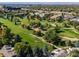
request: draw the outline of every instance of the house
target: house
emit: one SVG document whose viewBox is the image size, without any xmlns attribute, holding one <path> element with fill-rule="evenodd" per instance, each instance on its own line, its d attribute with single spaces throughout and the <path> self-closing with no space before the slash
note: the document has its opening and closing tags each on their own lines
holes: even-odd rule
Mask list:
<svg viewBox="0 0 79 59">
<path fill-rule="evenodd" d="M 51 52 L 51 57 L 66 57 L 68 55 L 67 51 L 61 48 L 57 48 L 59 49 L 55 49 L 55 50 Z"/>
<path fill-rule="evenodd" d="M 1 4 L 0 6 L 0 10 L 4 10 L 4 8 Z"/>
<path fill-rule="evenodd" d="M 5 57 L 11 57 L 16 56 L 16 54 L 14 50 L 14 48 L 9 45 L 5 45 L 1 48 L 0 53 L 3 53 L 1 54 Z"/>
<path fill-rule="evenodd" d="M 75 16 L 68 15 L 64 15 L 64 19 L 73 19 Z"/>
<path fill-rule="evenodd" d="M 61 15 L 59 14 L 57 15 L 51 16 L 50 19 L 54 19 L 54 20 L 58 19 Z"/>
<path fill-rule="evenodd" d="M 66 48 L 61 48 L 55 49 L 55 50 L 51 52 L 50 56 L 53 57 L 66 57 L 70 54 L 69 53 L 75 50 L 78 50 L 79 52 L 79 48 L 73 47 L 64 47 Z"/>
<path fill-rule="evenodd" d="M 21 8 L 21 10 L 26 11 L 27 10 L 31 10 L 27 8 Z"/>
<path fill-rule="evenodd" d="M 71 19 L 71 21 L 75 21 L 79 22 L 79 17 L 78 17 Z"/>
</svg>

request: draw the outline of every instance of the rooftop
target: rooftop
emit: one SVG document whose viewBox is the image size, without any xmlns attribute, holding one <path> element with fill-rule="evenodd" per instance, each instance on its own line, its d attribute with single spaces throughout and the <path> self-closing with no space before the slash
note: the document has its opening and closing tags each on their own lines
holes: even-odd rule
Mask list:
<svg viewBox="0 0 79 59">
<path fill-rule="evenodd" d="M 6 57 L 11 57 L 17 54 L 14 52 L 14 48 L 13 48 L 9 45 L 4 45 L 0 51 L 0 53 L 1 53 Z"/>
</svg>

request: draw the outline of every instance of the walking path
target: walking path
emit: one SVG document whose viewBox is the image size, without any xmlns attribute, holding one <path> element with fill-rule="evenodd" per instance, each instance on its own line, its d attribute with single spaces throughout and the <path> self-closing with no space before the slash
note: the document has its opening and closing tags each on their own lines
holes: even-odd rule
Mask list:
<svg viewBox="0 0 79 59">
<path fill-rule="evenodd" d="M 74 41 L 79 40 L 78 38 L 72 38 L 66 37 L 62 37 L 63 40 L 69 40 Z"/>
<path fill-rule="evenodd" d="M 42 37 L 35 36 L 37 35 L 29 34 L 32 35 L 34 37 L 35 37 L 43 41 L 43 42 L 53 46 L 57 48 L 60 48 L 55 45 L 47 42 L 46 43 L 46 39 L 45 41 Z"/>
</svg>

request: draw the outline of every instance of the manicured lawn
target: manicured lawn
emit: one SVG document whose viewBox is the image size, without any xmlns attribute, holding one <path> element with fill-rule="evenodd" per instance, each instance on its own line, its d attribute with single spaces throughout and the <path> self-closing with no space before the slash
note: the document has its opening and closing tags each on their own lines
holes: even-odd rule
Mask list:
<svg viewBox="0 0 79 59">
<path fill-rule="evenodd" d="M 25 18 L 21 20 L 21 24 L 28 24 L 29 22 L 27 18 Z"/>
<path fill-rule="evenodd" d="M 65 29 L 64 31 L 59 34 L 62 36 L 64 36 L 72 38 L 77 38 L 79 35 L 79 34 L 74 32 L 73 29 Z"/>
<path fill-rule="evenodd" d="M 61 36 L 72 38 L 79 38 L 79 34 L 74 32 L 76 30 L 72 29 L 72 27 L 70 28 L 64 29 L 63 31 L 58 34 Z M 56 23 L 59 24 L 60 26 L 64 26 L 63 25 L 62 23 Z M 40 22 L 43 24 L 46 22 L 44 21 Z M 50 23 L 49 21 L 49 24 L 56 24 L 51 22 L 52 23 Z"/>
<path fill-rule="evenodd" d="M 33 47 L 37 46 L 39 47 L 43 47 L 47 44 L 45 43 L 39 39 L 36 38 L 29 34 L 32 34 L 32 31 L 25 29 L 23 29 L 20 25 L 16 25 L 12 22 L 10 22 L 10 21 L 6 19 L 0 18 L 0 22 L 7 26 L 8 26 L 8 29 L 9 27 L 14 34 L 18 34 L 22 37 L 22 41 L 26 42 L 30 42 L 28 43 Z M 73 29 L 64 29 L 63 32 L 59 33 L 60 36 L 70 37 L 71 38 L 75 38 L 79 36 L 79 34 L 74 32 Z M 20 21 L 23 22 L 21 23 L 28 24 L 28 20 L 26 19 L 24 19 Z M 50 51 L 52 48 L 52 46 L 48 45 Z M 43 24 L 46 22 L 43 22 L 45 21 L 41 22 Z"/>
<path fill-rule="evenodd" d="M 21 26 L 17 25 L 16 26 L 13 22 L 9 22 L 11 21 L 5 19 L 5 20 L 1 18 L 0 17 L 0 22 L 7 26 L 8 26 L 8 29 L 9 27 L 14 34 L 18 34 L 22 37 L 22 41 L 26 42 L 30 42 L 28 43 L 33 47 L 37 46 L 40 47 L 44 47 L 46 43 L 43 42 L 39 39 L 37 39 L 30 35 L 31 33 L 32 32 L 26 29 L 23 29 Z M 49 46 L 48 44 L 49 48 L 50 50 L 51 48 L 50 44 Z"/>
</svg>

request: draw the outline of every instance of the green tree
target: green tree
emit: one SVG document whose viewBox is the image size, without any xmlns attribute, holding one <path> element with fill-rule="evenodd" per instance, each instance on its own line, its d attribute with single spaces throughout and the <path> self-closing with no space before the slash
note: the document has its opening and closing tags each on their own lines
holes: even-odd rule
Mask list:
<svg viewBox="0 0 79 59">
<path fill-rule="evenodd" d="M 1 38 L 0 40 L 0 49 L 1 49 L 3 45 L 2 40 Z"/>
<path fill-rule="evenodd" d="M 30 46 L 28 46 L 30 45 L 23 42 L 19 42 L 15 44 L 14 48 L 17 54 L 17 56 L 23 57 L 27 56 L 25 57 L 30 56 L 34 56 L 32 54 L 32 50 Z"/>
<path fill-rule="evenodd" d="M 79 32 L 79 26 L 76 26 L 76 28 Z"/>
<path fill-rule="evenodd" d="M 3 40 L 2 38 L 2 43 L 5 45 L 9 45 L 10 44 L 10 40 L 8 38 L 4 38 Z"/>
<path fill-rule="evenodd" d="M 72 42 L 70 40 L 66 40 L 65 43 L 66 46 L 72 46 Z"/>
<path fill-rule="evenodd" d="M 57 44 L 59 43 L 60 39 L 58 35 L 55 30 L 56 29 L 49 29 L 44 36 L 44 37 L 47 41 L 52 43 Z"/>
<path fill-rule="evenodd" d="M 73 42 L 75 47 L 79 47 L 79 40 Z"/>
<path fill-rule="evenodd" d="M 17 56 L 22 56 L 22 53 L 23 55 L 26 48 L 26 44 L 22 42 L 19 42 L 15 44 L 14 48 L 17 54 Z"/>
<path fill-rule="evenodd" d="M 43 56 L 43 52 L 42 48 L 36 47 L 35 52 L 35 56 L 39 57 L 43 57 L 44 55 Z"/>
</svg>

